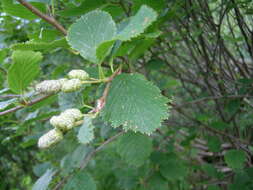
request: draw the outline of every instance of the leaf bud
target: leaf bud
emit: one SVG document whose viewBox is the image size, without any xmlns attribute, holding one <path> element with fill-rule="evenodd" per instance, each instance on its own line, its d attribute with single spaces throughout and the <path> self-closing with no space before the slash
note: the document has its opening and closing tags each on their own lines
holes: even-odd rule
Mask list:
<svg viewBox="0 0 253 190">
<path fill-rule="evenodd" d="M 73 92 L 81 88 L 82 82 L 78 79 L 72 79 L 68 80 L 62 84 L 62 86 L 61 90 L 64 92 Z"/>
<path fill-rule="evenodd" d="M 55 144 L 61 140 L 63 139 L 63 135 L 62 132 L 57 129 L 53 129 L 51 130 L 39 138 L 38 143 L 38 147 L 41 148 L 47 148 Z"/>
<path fill-rule="evenodd" d="M 68 73 L 68 77 L 71 79 L 74 79 L 85 80 L 89 78 L 89 75 L 86 71 L 82 70 L 72 70 Z"/>
</svg>

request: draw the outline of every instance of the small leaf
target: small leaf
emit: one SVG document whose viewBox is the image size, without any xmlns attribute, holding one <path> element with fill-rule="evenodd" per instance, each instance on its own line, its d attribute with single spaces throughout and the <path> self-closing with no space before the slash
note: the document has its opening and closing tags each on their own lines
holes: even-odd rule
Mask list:
<svg viewBox="0 0 253 190">
<path fill-rule="evenodd" d="M 95 10 L 84 15 L 79 19 L 78 19 L 76 23 L 72 24 L 68 32 L 67 40 L 72 47 L 73 48 L 79 51 L 82 56 L 89 61 L 95 63 L 99 63 L 99 61 L 96 55 L 96 51 L 99 45 L 103 43 L 104 42 L 112 40 L 113 38 L 116 34 L 116 26 L 112 18 L 107 12 Z"/>
<path fill-rule="evenodd" d="M 234 169 L 242 169 L 244 167 L 244 163 L 246 160 L 246 156 L 245 152 L 244 152 L 240 150 L 230 150 L 226 152 L 225 157 L 225 161 L 229 167 L 230 167 Z"/>
<path fill-rule="evenodd" d="M 12 58 L 14 62 L 14 64 L 9 68 L 8 73 L 8 83 L 10 88 L 13 92 L 18 93 L 20 94 L 24 92 L 25 88 L 32 82 L 35 77 L 39 74 L 40 68 L 38 63 L 42 60 L 42 56 L 41 53 L 37 52 L 29 51 L 14 51 L 12 55 Z"/>
<path fill-rule="evenodd" d="M 63 190 L 96 190 L 96 186 L 95 182 L 91 176 L 83 171 L 78 171 L 80 172 L 76 172 L 68 181 L 66 185 L 65 185 Z"/>
<path fill-rule="evenodd" d="M 129 130 L 138 131 L 142 133 L 150 134 L 160 127 L 162 120 L 168 117 L 168 108 L 166 104 L 168 102 L 167 98 L 162 96 L 159 89 L 150 82 L 145 79 L 143 75 L 137 74 L 121 74 L 114 79 L 107 98 L 106 104 L 102 111 L 102 115 L 105 121 L 111 122 L 113 127 L 119 127 L 121 124 L 125 130 Z"/>
<path fill-rule="evenodd" d="M 53 42 L 43 42 L 29 41 L 22 43 L 15 44 L 10 47 L 14 50 L 24 50 L 22 51 L 31 50 L 41 50 L 48 51 L 52 50 L 56 48 L 67 48 L 69 47 L 65 38 L 62 38 L 62 39 L 51 41 Z"/>
<path fill-rule="evenodd" d="M 220 139 L 216 136 L 208 136 L 206 137 L 207 143 L 207 145 L 210 151 L 215 152 L 219 152 L 221 148 L 221 144 Z"/>
<path fill-rule="evenodd" d="M 47 171 L 37 180 L 32 189 L 33 190 L 46 190 L 51 181 L 53 176 L 55 173 L 56 172 L 51 169 L 47 169 Z"/>
<path fill-rule="evenodd" d="M 99 46 L 96 51 L 96 55 L 99 60 L 102 61 L 108 54 L 112 48 L 113 44 L 114 44 L 115 40 L 110 40 L 112 41 L 107 41 L 99 45 Z"/>
<path fill-rule="evenodd" d="M 78 139 L 81 143 L 86 144 L 90 142 L 94 139 L 94 127 L 92 123 L 92 118 L 90 117 L 86 117 L 85 116 L 84 121 L 82 125 L 79 130 L 78 135 Z"/>
<path fill-rule="evenodd" d="M 128 163 L 132 165 L 139 166 L 143 164 L 148 158 L 150 155 L 152 151 L 152 140 L 148 137 L 139 133 L 128 132 L 118 139 L 117 144 L 117 151 L 122 158 Z"/>
<path fill-rule="evenodd" d="M 119 34 L 114 38 L 117 39 L 124 41 L 130 40 L 132 38 L 136 37 L 142 33 L 143 33 L 146 28 L 153 22 L 157 19 L 157 13 L 151 8 L 145 5 L 143 5 L 139 10 L 136 15 L 130 18 L 129 23 L 123 30 L 119 32 Z"/>
</svg>

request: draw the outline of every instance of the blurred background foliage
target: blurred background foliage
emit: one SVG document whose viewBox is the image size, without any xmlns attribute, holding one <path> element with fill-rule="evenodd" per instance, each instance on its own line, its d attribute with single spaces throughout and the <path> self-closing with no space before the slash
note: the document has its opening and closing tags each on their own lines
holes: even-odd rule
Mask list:
<svg viewBox="0 0 253 190">
<path fill-rule="evenodd" d="M 111 14 L 114 20 L 118 22 L 135 14 L 141 5 L 145 4 L 156 10 L 159 15 L 158 20 L 140 36 L 131 41 L 123 42 L 116 53 L 115 64 L 124 63 L 123 72 L 140 72 L 159 87 L 164 95 L 172 99 L 170 116 L 163 122 L 162 127 L 149 137 L 133 135 L 133 142 L 120 137 L 108 145 L 91 159 L 84 171 L 78 169 L 90 152 L 118 132 L 98 117 L 94 123 L 96 127 L 95 140 L 89 145 L 80 145 L 76 138 L 76 130 L 67 134 L 61 143 L 48 150 L 38 150 L 37 139 L 51 128 L 47 119 L 67 108 L 76 107 L 86 111 L 84 104 L 92 104 L 102 95 L 104 85 L 87 86 L 76 93 L 53 96 L 34 105 L 0 116 L 0 189 L 7 190 L 40 189 L 33 184 L 40 178 L 41 189 L 49 183 L 49 189 L 62 189 L 61 183 L 67 183 L 64 189 L 131 190 L 217 190 L 221 189 L 236 190 L 253 190 L 252 146 L 253 102 L 252 82 L 253 70 L 252 60 L 253 56 L 253 4 L 251 0 L 117 0 L 28 0 L 31 4 L 46 14 L 52 16 L 67 29 L 81 15 L 95 9 L 103 10 Z M 0 111 L 5 111 L 21 104 L 22 95 L 11 93 L 7 83 L 7 72 L 12 62 L 11 53 L 16 49 L 41 51 L 43 59 L 40 63 L 40 73 L 26 93 L 30 92 L 38 81 L 63 77 L 70 69 L 85 69 L 93 78 L 98 76 L 97 68 L 70 49 L 60 32 L 49 24 L 32 13 L 14 0 L 1 0 L 0 5 Z M 79 179 L 87 181 L 88 185 L 79 184 L 81 189 L 74 183 Z M 67 177 L 73 172 L 78 174 L 70 181 Z M 110 65 L 106 60 L 103 65 L 106 71 Z M 21 44 L 30 41 L 28 45 Z M 121 149 L 127 145 L 127 150 Z"/>
</svg>

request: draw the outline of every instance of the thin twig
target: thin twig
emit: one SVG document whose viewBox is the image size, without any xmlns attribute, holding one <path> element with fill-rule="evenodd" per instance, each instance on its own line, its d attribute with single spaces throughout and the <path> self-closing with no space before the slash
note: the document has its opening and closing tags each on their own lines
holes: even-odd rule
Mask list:
<svg viewBox="0 0 253 190">
<path fill-rule="evenodd" d="M 211 100 L 224 99 L 229 98 L 227 99 L 246 98 L 252 98 L 253 96 L 249 95 L 229 95 L 227 96 L 211 96 L 202 98 L 192 101 L 184 103 L 179 105 L 174 105 L 177 107 L 182 107 L 192 104 L 196 104 L 200 103 L 204 101 Z"/>
<path fill-rule="evenodd" d="M 98 147 L 89 154 L 83 161 L 80 166 L 80 168 L 81 170 L 85 168 L 90 160 L 91 160 L 93 156 L 95 156 L 96 153 L 102 150 L 105 146 L 113 141 L 126 132 L 124 131 L 122 131 L 117 134 L 113 136 L 107 140 L 105 141 Z"/>
<path fill-rule="evenodd" d="M 199 124 L 200 126 L 201 127 L 202 127 L 215 134 L 222 135 L 220 136 L 227 137 L 234 140 L 234 142 L 239 142 L 245 145 L 250 145 L 250 143 L 246 141 L 233 136 L 225 132 L 217 130 L 218 129 L 213 128 L 202 122 L 192 117 L 188 114 L 185 113 L 181 108 L 176 105 L 172 103 L 169 103 L 169 105 L 173 107 L 176 111 L 184 116 L 188 119 L 194 122 Z"/>
<path fill-rule="evenodd" d="M 46 95 L 35 99 L 29 102 L 24 105 L 20 105 L 9 109 L 4 111 L 0 112 L 0 116 L 5 115 L 9 113 L 11 113 L 23 108 L 27 106 L 30 106 L 35 104 L 52 96 L 54 94 L 48 94 L 50 95 Z"/>
<path fill-rule="evenodd" d="M 67 30 L 58 22 L 52 17 L 47 15 L 43 13 L 35 7 L 29 3 L 23 0 L 16 0 L 19 2 L 28 9 L 36 15 L 41 18 L 47 22 L 52 25 L 63 34 L 66 35 L 67 35 Z"/>
<path fill-rule="evenodd" d="M 98 152 L 102 150 L 105 146 L 112 142 L 120 136 L 126 132 L 124 131 L 122 131 L 118 133 L 107 140 L 105 141 L 99 146 L 94 150 L 89 153 L 84 159 L 81 163 L 79 167 L 80 170 L 82 170 L 87 166 L 89 162 L 97 153 Z M 61 188 L 68 179 L 68 178 L 72 176 L 73 174 L 66 176 L 53 188 L 53 190 L 57 190 L 61 189 Z"/>
</svg>

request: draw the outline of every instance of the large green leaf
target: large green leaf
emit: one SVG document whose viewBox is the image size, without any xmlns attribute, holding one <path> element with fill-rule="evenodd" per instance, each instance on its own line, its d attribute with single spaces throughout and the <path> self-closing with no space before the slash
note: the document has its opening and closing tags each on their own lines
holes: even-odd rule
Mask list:
<svg viewBox="0 0 253 190">
<path fill-rule="evenodd" d="M 96 186 L 95 182 L 91 176 L 83 171 L 78 171 L 80 172 L 76 172 L 68 181 L 66 185 L 65 185 L 63 190 L 96 190 Z"/>
<path fill-rule="evenodd" d="M 33 187 L 32 190 L 46 190 L 49 184 L 52 179 L 52 178 L 55 173 L 53 170 L 49 169 L 36 181 L 36 182 Z"/>
<path fill-rule="evenodd" d="M 78 138 L 79 142 L 84 143 L 82 144 L 86 144 L 90 142 L 94 139 L 94 127 L 92 123 L 92 118 L 90 117 L 85 117 L 84 120 L 83 124 L 80 128 L 78 134 Z"/>
<path fill-rule="evenodd" d="M 224 155 L 225 161 L 229 167 L 233 168 L 234 169 L 240 169 L 244 167 L 244 163 L 246 160 L 246 155 L 243 151 L 239 150 L 228 150 L 230 151 L 226 152 L 225 157 Z"/>
<path fill-rule="evenodd" d="M 26 19 L 31 20 L 38 18 L 38 16 L 34 14 L 29 10 L 22 5 L 18 3 L 13 3 L 13 0 L 2 0 L 2 5 L 4 12 L 5 12 L 13 16 L 15 16 Z M 32 5 L 38 9 L 42 12 L 46 12 L 46 7 L 44 3 L 38 2 L 31 2 L 31 6 Z"/>
<path fill-rule="evenodd" d="M 139 166 L 143 164 L 148 158 L 150 155 L 152 151 L 152 139 L 142 134 L 138 133 L 128 132 L 119 138 L 117 142 L 117 151 L 124 160 L 128 163 L 132 165 Z"/>
<path fill-rule="evenodd" d="M 113 127 L 119 127 L 121 124 L 125 130 L 129 130 L 138 131 L 142 133 L 150 134 L 160 127 L 162 120 L 168 117 L 168 108 L 166 104 L 168 100 L 162 96 L 159 89 L 150 82 L 145 79 L 143 75 L 139 74 L 121 74 L 114 79 L 104 108 L 102 111 L 102 115 L 105 121 L 110 121 Z"/>
<path fill-rule="evenodd" d="M 72 25 L 69 30 L 68 33 L 67 39 L 69 43 L 74 49 L 78 50 L 83 57 L 91 62 L 95 63 L 99 63 L 99 61 L 96 55 L 96 50 L 99 45 L 104 42 L 112 40 L 113 38 L 116 34 L 116 26 L 111 16 L 107 13 L 103 11 L 96 10 L 88 13 L 84 15 L 73 24 Z"/>
<path fill-rule="evenodd" d="M 42 57 L 41 53 L 37 52 L 29 51 L 17 51 L 13 52 L 12 57 L 14 64 L 9 68 L 8 73 L 8 83 L 11 90 L 16 93 L 23 93 L 25 89 L 32 81 L 38 74 L 40 70 L 39 63 L 42 59 Z"/>
<path fill-rule="evenodd" d="M 136 37 L 142 33 L 143 33 L 146 28 L 153 22 L 157 19 L 157 13 L 151 8 L 145 5 L 143 5 L 139 10 L 135 16 L 131 17 L 128 24 L 123 30 L 119 32 L 115 38 L 120 40 L 125 41 L 129 40 L 132 38 Z"/>
</svg>

